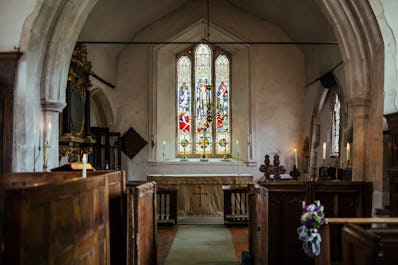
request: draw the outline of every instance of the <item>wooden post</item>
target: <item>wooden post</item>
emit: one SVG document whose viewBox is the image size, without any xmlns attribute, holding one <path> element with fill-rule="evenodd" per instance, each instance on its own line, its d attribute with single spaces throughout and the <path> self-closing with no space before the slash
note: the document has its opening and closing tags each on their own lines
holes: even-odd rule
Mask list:
<svg viewBox="0 0 398 265">
<path fill-rule="evenodd" d="M 322 239 L 321 244 L 321 251 L 319 255 L 319 256 L 316 257 L 315 261 L 315 265 L 330 265 L 330 228 L 329 224 L 324 225 L 326 226 L 321 227 L 320 231 L 321 239 Z"/>
<path fill-rule="evenodd" d="M 268 191 L 263 187 L 253 184 L 249 184 L 249 220 L 251 220 L 249 223 L 249 250 L 253 261 L 253 265 L 268 265 Z"/>
</svg>

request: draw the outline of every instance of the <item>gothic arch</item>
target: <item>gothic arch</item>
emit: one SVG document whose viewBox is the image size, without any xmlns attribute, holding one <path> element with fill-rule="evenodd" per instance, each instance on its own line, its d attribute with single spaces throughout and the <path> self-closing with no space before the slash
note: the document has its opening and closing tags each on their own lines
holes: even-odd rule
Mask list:
<svg viewBox="0 0 398 265">
<path fill-rule="evenodd" d="M 384 74 L 384 48 L 383 39 L 376 18 L 368 1 L 326 0 L 322 0 L 321 6 L 335 27 L 336 36 L 341 44 L 342 55 L 345 63 L 345 76 L 348 89 L 347 99 L 352 110 L 353 122 L 353 163 L 352 167 L 354 180 L 365 180 L 374 182 L 374 207 L 382 207 L 383 146 L 382 125 L 384 93 L 383 81 Z"/>
<path fill-rule="evenodd" d="M 91 105 L 90 109 L 91 111 L 91 121 L 93 121 L 90 126 L 108 127 L 112 132 L 114 129 L 114 121 L 112 108 L 110 103 L 107 97 L 104 92 L 103 88 L 96 87 L 91 90 L 90 94 L 91 100 L 90 99 Z"/>
</svg>

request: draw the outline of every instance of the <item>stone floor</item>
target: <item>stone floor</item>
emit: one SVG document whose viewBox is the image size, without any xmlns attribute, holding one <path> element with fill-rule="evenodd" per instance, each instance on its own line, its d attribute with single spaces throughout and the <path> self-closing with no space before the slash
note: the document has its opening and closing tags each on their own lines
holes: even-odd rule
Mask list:
<svg viewBox="0 0 398 265">
<path fill-rule="evenodd" d="M 232 240 L 233 247 L 235 250 L 236 261 L 238 265 L 241 259 L 241 252 L 247 250 L 248 250 L 248 230 L 247 226 L 232 226 L 230 227 L 220 226 L 220 219 L 211 218 L 205 219 L 207 218 L 196 219 L 198 218 L 183 218 L 178 220 L 179 224 L 178 225 L 170 226 L 158 226 L 158 265 L 164 265 L 167 257 L 169 254 L 173 241 L 178 230 L 181 226 L 188 227 L 191 225 L 198 226 L 209 224 L 216 224 L 220 227 L 228 229 Z M 218 264 L 215 260 L 214 264 Z"/>
</svg>

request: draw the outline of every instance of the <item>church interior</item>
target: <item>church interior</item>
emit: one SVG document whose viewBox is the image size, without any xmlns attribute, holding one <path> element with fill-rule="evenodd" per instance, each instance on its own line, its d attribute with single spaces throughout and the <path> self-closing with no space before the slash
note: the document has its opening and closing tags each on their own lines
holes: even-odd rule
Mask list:
<svg viewBox="0 0 398 265">
<path fill-rule="evenodd" d="M 280 265 L 291 264 L 397 264 L 398 232 L 398 2 L 391 0 L 165 0 L 39 0 L 0 1 L 0 145 L 0 264 L 135 264 L 139 265 L 204 264 Z"/>
</svg>

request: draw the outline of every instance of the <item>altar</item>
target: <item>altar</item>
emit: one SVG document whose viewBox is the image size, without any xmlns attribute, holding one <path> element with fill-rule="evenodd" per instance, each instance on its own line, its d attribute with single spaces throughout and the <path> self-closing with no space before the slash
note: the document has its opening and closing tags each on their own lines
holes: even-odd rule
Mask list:
<svg viewBox="0 0 398 265">
<path fill-rule="evenodd" d="M 178 216 L 223 216 L 223 196 L 222 185 L 246 185 L 253 181 L 253 176 L 249 174 L 152 174 L 147 177 L 147 181 L 155 181 L 159 187 L 178 187 L 177 204 L 177 208 Z"/>
</svg>

